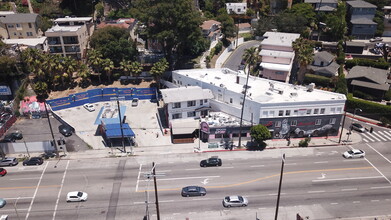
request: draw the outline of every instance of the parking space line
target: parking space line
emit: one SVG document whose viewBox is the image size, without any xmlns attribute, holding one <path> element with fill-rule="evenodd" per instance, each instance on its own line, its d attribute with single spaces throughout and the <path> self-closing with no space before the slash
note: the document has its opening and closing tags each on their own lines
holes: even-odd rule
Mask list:
<svg viewBox="0 0 391 220">
<path fill-rule="evenodd" d="M 63 176 L 61 183 L 60 190 L 59 190 L 56 202 L 55 208 L 53 214 L 53 220 L 55 219 L 57 209 L 58 205 L 58 204 L 60 197 L 63 187 L 65 178 L 69 164 L 70 161 L 68 159 L 67 163 Z"/>
<path fill-rule="evenodd" d="M 42 172 L 37 185 L 35 191 L 33 195 L 33 197 L 30 203 L 25 219 L 26 220 L 28 219 L 33 204 L 37 193 L 40 185 L 43 178 L 43 176 L 48 166 L 48 164 L 51 162 L 47 162 Z"/>
<path fill-rule="evenodd" d="M 139 169 L 138 178 L 137 179 L 135 192 L 139 191 L 138 190 L 140 178 L 141 172 L 142 164 L 140 164 Z"/>
</svg>

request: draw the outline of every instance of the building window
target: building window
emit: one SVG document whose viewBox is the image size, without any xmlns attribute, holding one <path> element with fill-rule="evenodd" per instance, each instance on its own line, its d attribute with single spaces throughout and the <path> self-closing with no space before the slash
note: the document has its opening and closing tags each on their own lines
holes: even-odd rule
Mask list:
<svg viewBox="0 0 391 220">
<path fill-rule="evenodd" d="M 14 28 L 14 25 L 10 24 L 9 26 L 8 24 L 8 28 Z"/>
<path fill-rule="evenodd" d="M 281 121 L 276 121 L 275 123 L 275 127 L 281 127 Z"/>
<path fill-rule="evenodd" d="M 208 103 L 208 100 L 206 99 L 204 99 L 204 103 Z"/>
<path fill-rule="evenodd" d="M 312 109 L 307 109 L 307 110 L 306 114 L 309 115 L 311 114 Z"/>
<path fill-rule="evenodd" d="M 278 75 L 284 75 L 286 73 L 282 71 L 276 71 L 275 74 Z"/>
<path fill-rule="evenodd" d="M 28 27 L 31 28 L 32 28 L 32 24 L 30 23 L 28 23 Z"/>
<path fill-rule="evenodd" d="M 14 32 L 14 36 L 18 35 L 16 34 L 18 33 Z"/>
<path fill-rule="evenodd" d="M 337 113 L 342 113 L 342 109 L 343 108 L 339 107 L 338 106 L 336 114 Z"/>
<path fill-rule="evenodd" d="M 335 112 L 335 108 L 331 108 L 330 111 L 331 114 L 334 114 Z"/>
<path fill-rule="evenodd" d="M 272 117 L 274 117 L 274 111 L 269 111 L 269 115 Z"/>
<path fill-rule="evenodd" d="M 335 124 L 336 122 L 336 118 L 331 118 L 329 122 L 329 124 Z"/>
<path fill-rule="evenodd" d="M 200 100 L 200 104 L 202 107 L 203 104 L 203 100 Z"/>
<path fill-rule="evenodd" d="M 316 119 L 315 121 L 315 125 L 321 125 L 321 123 L 322 119 Z"/>
<path fill-rule="evenodd" d="M 223 134 L 215 134 L 215 139 L 222 138 L 223 138 Z"/>
<path fill-rule="evenodd" d="M 297 116 L 298 114 L 298 110 L 294 110 L 294 111 L 293 115 Z"/>
<path fill-rule="evenodd" d="M 268 116 L 268 111 L 263 111 L 263 118 L 267 118 Z"/>
<path fill-rule="evenodd" d="M 293 120 L 292 122 L 291 120 L 291 126 L 297 126 L 297 120 Z"/>
<path fill-rule="evenodd" d="M 233 99 L 231 97 L 230 99 L 230 103 L 232 104 L 233 103 Z"/>
<path fill-rule="evenodd" d="M 178 119 L 182 118 L 182 113 L 177 113 L 172 115 L 172 119 Z"/>
<path fill-rule="evenodd" d="M 177 108 L 181 108 L 181 103 L 179 102 L 173 104 L 173 109 Z"/>
<path fill-rule="evenodd" d="M 285 114 L 286 116 L 290 116 L 291 110 L 286 110 Z"/>
<path fill-rule="evenodd" d="M 196 101 L 188 101 L 187 103 L 187 107 L 197 106 L 196 105 Z"/>
<path fill-rule="evenodd" d="M 320 110 L 320 114 L 325 114 L 325 108 L 321 108 Z"/>
<path fill-rule="evenodd" d="M 16 24 L 16 27 L 19 28 L 22 26 L 20 24 Z"/>
<path fill-rule="evenodd" d="M 279 110 L 279 112 L 278 116 L 283 116 L 284 111 L 283 110 Z"/>
<path fill-rule="evenodd" d="M 190 112 L 188 112 L 187 115 L 189 117 L 195 117 L 196 116 L 196 112 L 194 111 Z"/>
<path fill-rule="evenodd" d="M 27 32 L 27 36 L 33 36 L 32 32 Z"/>
<path fill-rule="evenodd" d="M 319 109 L 314 109 L 314 114 L 318 114 L 319 113 Z"/>
</svg>

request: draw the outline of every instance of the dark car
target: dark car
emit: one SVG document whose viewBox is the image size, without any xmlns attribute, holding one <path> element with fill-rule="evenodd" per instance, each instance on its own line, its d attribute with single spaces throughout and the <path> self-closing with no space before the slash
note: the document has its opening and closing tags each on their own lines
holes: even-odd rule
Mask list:
<svg viewBox="0 0 391 220">
<path fill-rule="evenodd" d="M 202 167 L 215 166 L 221 166 L 222 164 L 222 160 L 220 158 L 214 157 L 212 157 L 205 160 L 203 160 L 200 162 L 200 166 Z"/>
<path fill-rule="evenodd" d="M 58 127 L 60 133 L 66 137 L 68 137 L 72 135 L 72 128 L 69 126 L 63 124 Z"/>
<path fill-rule="evenodd" d="M 3 176 L 7 174 L 7 173 L 6 169 L 2 168 L 0 168 L 0 175 Z"/>
<path fill-rule="evenodd" d="M 6 135 L 3 140 L 5 142 L 15 142 L 15 140 L 21 140 L 23 137 L 22 133 L 14 132 L 16 133 L 11 133 Z"/>
<path fill-rule="evenodd" d="M 206 194 L 206 189 L 204 187 L 194 186 L 188 186 L 183 188 L 182 189 L 181 195 L 184 197 L 197 196 L 205 196 Z"/>
<path fill-rule="evenodd" d="M 18 160 L 16 158 L 12 157 L 7 157 L 5 158 L 0 160 L 0 166 L 16 166 L 18 164 Z"/>
<path fill-rule="evenodd" d="M 23 166 L 28 165 L 39 165 L 43 164 L 43 159 L 39 157 L 33 157 L 24 161 L 23 162 Z"/>
</svg>

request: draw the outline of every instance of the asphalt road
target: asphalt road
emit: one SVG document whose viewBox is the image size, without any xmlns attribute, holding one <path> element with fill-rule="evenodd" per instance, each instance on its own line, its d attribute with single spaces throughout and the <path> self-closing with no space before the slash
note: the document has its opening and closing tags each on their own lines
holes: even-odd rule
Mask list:
<svg viewBox="0 0 391 220">
<path fill-rule="evenodd" d="M 75 160 L 47 161 L 41 166 L 24 167 L 20 165 L 6 168 L 9 173 L 1 178 L 0 195 L 8 201 L 7 205 L 0 210 L 0 214 L 8 214 L 13 219 L 17 219 L 17 214 L 22 219 L 142 219 L 146 209 L 146 194 L 149 194 L 149 208 L 151 219 L 156 219 L 155 199 L 152 182 L 145 179 L 144 174 L 151 171 L 152 161 L 156 162 L 157 182 L 161 219 L 231 219 L 254 219 L 257 212 L 260 219 L 273 219 L 276 203 L 282 151 L 286 154 L 279 212 L 279 219 L 295 219 L 296 212 L 314 219 L 332 219 L 347 217 L 372 216 L 390 213 L 389 208 L 391 204 L 391 151 L 388 147 L 389 143 L 372 143 L 355 146 L 366 151 L 367 155 L 365 159 L 346 160 L 340 156 L 349 146 L 314 148 L 279 149 L 262 152 L 227 152 L 203 154 L 173 155 L 125 158 L 109 158 L 97 160 Z M 224 208 L 221 203 L 223 198 L 228 195 L 242 195 L 248 197 L 250 206 L 237 208 Z M 203 185 L 208 191 L 207 196 L 184 198 L 180 196 L 181 188 L 188 185 Z M 65 203 L 66 192 L 81 190 L 89 194 L 88 201 L 80 203 Z M 199 160 L 215 155 L 223 159 L 223 167 L 199 168 Z"/>
<path fill-rule="evenodd" d="M 245 43 L 241 45 L 236 49 L 234 51 L 229 57 L 223 65 L 224 68 L 228 68 L 232 70 L 237 71 L 242 59 L 245 49 L 247 49 L 256 46 L 256 47 L 260 45 L 261 41 L 257 41 L 253 40 L 255 41 L 250 41 Z"/>
</svg>

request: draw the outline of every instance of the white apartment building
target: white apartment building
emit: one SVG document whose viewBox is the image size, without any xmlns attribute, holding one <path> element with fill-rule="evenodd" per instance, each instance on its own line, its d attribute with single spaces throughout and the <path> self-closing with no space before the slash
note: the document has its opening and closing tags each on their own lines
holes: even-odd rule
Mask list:
<svg viewBox="0 0 391 220">
<path fill-rule="evenodd" d="M 294 60 L 295 53 L 292 47 L 292 43 L 298 38 L 300 37 L 300 34 L 287 33 L 277 32 L 267 32 L 263 35 L 264 39 L 261 43 L 262 50 L 258 53 L 262 57 L 262 61 L 260 64 L 261 69 L 260 76 L 267 79 L 275 80 L 283 82 L 289 82 L 290 75 Z"/>
<path fill-rule="evenodd" d="M 306 87 L 250 76 L 247 85 L 247 94 L 244 105 L 243 120 L 252 124 L 262 124 L 268 127 L 272 133 L 274 138 L 301 137 L 310 135 L 313 136 L 337 135 L 344 112 L 344 108 L 346 99 L 345 95 L 321 90 L 314 89 L 314 84 Z M 212 111 L 223 112 L 235 118 L 240 118 L 247 75 L 227 69 L 192 69 L 190 70 L 177 70 L 172 72 L 172 84 L 167 84 L 173 87 L 188 87 L 197 86 L 211 91 L 215 99 L 210 99 L 210 104 Z M 227 127 L 211 127 L 209 133 L 209 138 L 215 138 L 217 134 L 220 136 L 223 128 L 226 133 L 226 137 L 238 137 L 238 125 Z M 249 126 L 241 130 L 248 134 L 240 134 L 245 137 L 249 136 Z"/>
<path fill-rule="evenodd" d="M 228 15 L 229 14 L 245 14 L 247 10 L 247 3 L 226 3 L 226 7 Z"/>
<path fill-rule="evenodd" d="M 49 53 L 60 54 L 64 56 L 70 56 L 76 59 L 81 59 L 85 57 L 88 44 L 88 38 L 92 35 L 94 27 L 92 17 L 67 17 L 63 18 L 59 18 L 54 20 L 55 25 L 46 31 L 45 35 L 48 39 L 49 49 Z"/>
</svg>

